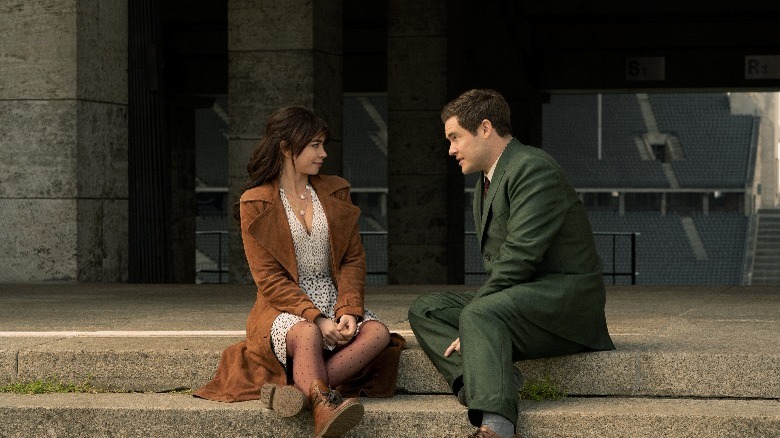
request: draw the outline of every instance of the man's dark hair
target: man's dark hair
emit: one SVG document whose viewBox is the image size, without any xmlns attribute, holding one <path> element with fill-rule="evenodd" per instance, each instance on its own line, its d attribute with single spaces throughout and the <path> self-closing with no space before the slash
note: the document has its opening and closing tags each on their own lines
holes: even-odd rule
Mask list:
<svg viewBox="0 0 780 438">
<path fill-rule="evenodd" d="M 509 105 L 499 92 L 489 89 L 473 89 L 465 92 L 447 104 L 443 109 L 441 113 L 442 122 L 445 122 L 452 117 L 456 117 L 460 125 L 474 135 L 483 120 L 488 119 L 499 136 L 512 135 Z"/>
</svg>

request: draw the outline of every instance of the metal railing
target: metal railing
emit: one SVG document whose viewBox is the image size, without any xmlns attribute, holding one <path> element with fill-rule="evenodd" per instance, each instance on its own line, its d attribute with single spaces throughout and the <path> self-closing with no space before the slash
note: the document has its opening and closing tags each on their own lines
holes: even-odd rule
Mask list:
<svg viewBox="0 0 780 438">
<path fill-rule="evenodd" d="M 617 277 L 630 277 L 630 284 L 635 285 L 637 280 L 636 257 L 636 237 L 640 234 L 635 232 L 593 232 L 594 238 L 601 236 L 609 237 L 609 258 L 602 254 L 602 259 L 607 261 L 604 267 L 603 276 L 612 278 L 612 284 L 616 284 Z M 378 263 L 367 263 L 367 275 L 384 277 L 388 276 L 387 267 L 387 231 L 360 231 L 362 241 L 366 246 L 366 238 L 379 238 L 385 241 L 377 245 L 385 250 L 378 253 L 384 253 Z M 196 274 L 218 274 L 218 282 L 223 284 L 223 275 L 230 271 L 223 266 L 223 236 L 227 236 L 228 231 L 197 231 L 195 235 L 216 235 L 218 240 L 217 249 L 217 269 L 201 268 L 196 268 Z M 617 261 L 626 259 L 617 257 L 619 238 L 628 238 L 630 243 L 629 254 L 629 269 L 624 269 L 619 266 L 624 264 Z M 476 271 L 465 269 L 464 276 L 477 276 L 484 275 L 484 271 Z M 476 231 L 466 231 L 464 236 L 476 236 Z"/>
<path fill-rule="evenodd" d="M 594 236 L 607 236 L 611 237 L 609 264 L 610 268 L 604 267 L 603 276 L 612 278 L 612 284 L 616 284 L 617 277 L 629 277 L 632 285 L 636 284 L 637 277 L 636 262 L 636 238 L 640 233 L 626 232 L 593 232 Z M 618 270 L 617 240 L 622 237 L 628 238 L 630 243 L 629 258 L 630 269 L 626 271 L 622 270 Z M 387 236 L 387 231 L 360 231 L 361 237 L 366 236 Z M 471 270 L 467 266 L 464 272 L 464 277 L 485 275 L 484 270 L 477 271 Z M 384 270 L 374 270 L 368 269 L 367 275 L 387 275 L 386 266 Z M 465 231 L 464 236 L 476 236 L 476 231 Z M 602 259 L 606 258 L 602 254 Z"/>
<path fill-rule="evenodd" d="M 617 277 L 630 277 L 632 285 L 636 285 L 637 274 L 636 263 L 636 237 L 641 233 L 633 232 L 594 232 L 594 237 L 599 236 L 607 236 L 611 237 L 611 271 L 607 271 L 605 266 L 603 276 L 612 276 L 612 284 L 616 284 Z M 630 238 L 630 271 L 618 271 L 617 243 L 617 239 L 623 237 Z"/>
<path fill-rule="evenodd" d="M 223 248 L 227 242 L 228 231 L 213 230 L 211 231 L 196 231 L 196 239 L 200 236 L 217 236 L 216 259 L 216 268 L 201 268 L 196 261 L 196 276 L 200 276 L 202 274 L 217 274 L 219 284 L 223 284 L 223 274 L 229 274 L 229 269 L 225 266 L 223 252 L 227 252 L 227 248 Z M 204 247 L 207 246 L 198 242 L 197 247 L 202 252 L 206 252 Z M 212 251 L 207 251 L 213 254 L 213 247 L 209 247 Z"/>
</svg>

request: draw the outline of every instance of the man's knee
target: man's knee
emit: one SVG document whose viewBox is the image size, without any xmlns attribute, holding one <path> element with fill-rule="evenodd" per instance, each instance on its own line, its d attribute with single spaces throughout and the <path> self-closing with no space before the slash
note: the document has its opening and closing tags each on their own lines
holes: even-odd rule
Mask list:
<svg viewBox="0 0 780 438">
<path fill-rule="evenodd" d="M 436 300 L 434 294 L 425 294 L 427 295 L 422 295 L 415 299 L 411 304 L 408 311 L 408 317 L 410 322 L 424 318 L 428 313 L 431 310 L 435 307 Z"/>
<path fill-rule="evenodd" d="M 494 325 L 502 321 L 501 312 L 505 310 L 503 306 L 493 303 L 488 300 L 474 300 L 464 307 L 460 315 L 459 322 L 459 327 L 468 327 L 476 325 L 479 326 L 489 322 Z"/>
</svg>

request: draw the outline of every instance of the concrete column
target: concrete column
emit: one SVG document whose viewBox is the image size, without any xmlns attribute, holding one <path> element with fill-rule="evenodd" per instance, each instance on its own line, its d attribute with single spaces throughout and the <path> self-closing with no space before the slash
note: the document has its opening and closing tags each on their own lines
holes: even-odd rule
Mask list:
<svg viewBox="0 0 780 438">
<path fill-rule="evenodd" d="M 0 40 L 2 71 L 0 77 L 0 234 L 0 282 L 64 280 L 95 281 L 125 281 L 127 273 L 127 0 L 33 0 L 0 2 L 0 27 L 5 35 Z"/>
<path fill-rule="evenodd" d="M 777 93 L 729 93 L 730 110 L 732 115 L 739 115 L 760 116 L 754 169 L 752 187 L 748 187 L 755 197 L 752 203 L 746 200 L 746 204 L 753 204 L 755 210 L 776 208 L 780 196 L 780 169 L 778 165 L 778 118 L 780 114 L 780 100 Z"/>
<path fill-rule="evenodd" d="M 447 2 L 440 0 L 404 1 L 388 1 L 388 238 L 389 282 L 393 284 L 456 283 L 463 282 L 463 181 L 447 152 L 448 148 L 439 114 L 448 97 L 447 56 Z"/>
<path fill-rule="evenodd" d="M 331 137 L 326 149 L 328 156 L 322 173 L 340 174 L 342 166 L 342 1 L 294 0 L 290 1 L 260 0 L 230 0 L 228 6 L 229 94 L 230 119 L 229 150 L 229 170 L 231 203 L 237 202 L 240 197 L 240 188 L 247 180 L 246 165 L 252 151 L 263 134 L 267 117 L 279 107 L 296 104 L 309 107 L 326 119 L 331 127 Z M 246 264 L 238 223 L 234 221 L 231 228 L 231 274 L 233 281 L 244 282 L 251 281 Z"/>
</svg>

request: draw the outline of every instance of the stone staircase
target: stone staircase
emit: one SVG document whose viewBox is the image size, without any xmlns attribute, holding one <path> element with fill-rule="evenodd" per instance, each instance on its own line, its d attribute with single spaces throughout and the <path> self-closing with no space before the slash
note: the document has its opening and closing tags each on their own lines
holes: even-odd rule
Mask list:
<svg viewBox="0 0 780 438">
<path fill-rule="evenodd" d="M 780 209 L 763 209 L 758 211 L 758 220 L 753 263 L 753 267 L 751 284 L 759 285 L 762 284 L 780 284 Z"/>
<path fill-rule="evenodd" d="M 528 381 L 544 377 L 559 383 L 569 396 L 559 401 L 522 401 L 518 419 L 518 427 L 523 437 L 780 437 L 780 291 L 770 287 L 624 287 L 608 289 L 607 317 L 617 350 L 518 362 Z M 222 403 L 203 400 L 169 390 L 199 387 L 212 377 L 222 349 L 242 336 L 185 333 L 144 336 L 141 332 L 124 336 L 57 333 L 0 331 L 0 383 L 53 377 L 70 382 L 89 381 L 92 385 L 122 392 L 92 394 L 0 395 L 0 437 L 75 436 L 160 437 L 304 437 L 312 434 L 308 413 L 291 420 L 278 418 L 258 402 Z M 405 310 L 415 294 L 388 288 L 367 297 L 367 306 L 382 316 L 392 330 L 406 336 L 409 348 L 402 353 L 396 397 L 388 399 L 364 399 L 367 414 L 349 437 L 466 437 L 473 429 L 466 420 L 465 410 L 448 392 L 445 382 L 419 348 L 405 321 Z M 176 317 L 183 320 L 196 314 L 179 309 Z M 89 323 L 99 325 L 102 321 L 93 317 Z M 0 309 L 0 327 L 6 315 Z M 180 299 L 165 302 L 175 306 Z"/>
</svg>

